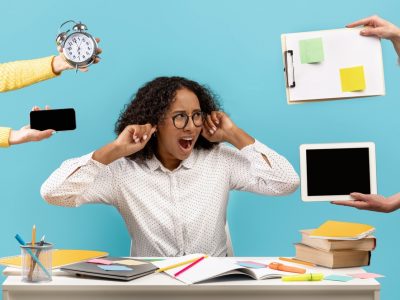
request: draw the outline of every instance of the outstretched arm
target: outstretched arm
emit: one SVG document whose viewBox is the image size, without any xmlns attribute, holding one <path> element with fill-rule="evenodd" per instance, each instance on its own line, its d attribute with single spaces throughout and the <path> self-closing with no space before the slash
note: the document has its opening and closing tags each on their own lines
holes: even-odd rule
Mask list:
<svg viewBox="0 0 400 300">
<path fill-rule="evenodd" d="M 372 194 L 353 193 L 349 194 L 356 200 L 344 201 L 334 201 L 330 203 L 345 206 L 349 206 L 357 208 L 357 209 L 374 211 L 381 212 L 386 212 L 384 213 L 392 212 L 400 208 L 400 193 L 391 196 L 386 199 L 384 196 Z"/>
</svg>

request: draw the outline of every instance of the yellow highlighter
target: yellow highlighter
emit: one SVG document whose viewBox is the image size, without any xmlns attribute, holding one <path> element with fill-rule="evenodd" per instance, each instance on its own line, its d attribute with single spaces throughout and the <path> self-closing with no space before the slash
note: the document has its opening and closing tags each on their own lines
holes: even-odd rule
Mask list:
<svg viewBox="0 0 400 300">
<path fill-rule="evenodd" d="M 325 276 L 321 273 L 308 273 L 310 274 L 294 275 L 288 276 L 284 276 L 282 277 L 282 281 L 321 281 L 324 277 Z"/>
</svg>

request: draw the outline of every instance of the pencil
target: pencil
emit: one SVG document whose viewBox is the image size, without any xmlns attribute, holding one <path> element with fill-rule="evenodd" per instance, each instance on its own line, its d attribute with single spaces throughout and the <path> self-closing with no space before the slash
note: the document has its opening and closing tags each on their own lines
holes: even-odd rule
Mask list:
<svg viewBox="0 0 400 300">
<path fill-rule="evenodd" d="M 161 268 L 154 272 L 158 273 L 171 269 L 185 265 L 193 262 L 199 259 L 200 258 L 195 258 L 182 262 L 178 263 L 168 266 Z"/>
<path fill-rule="evenodd" d="M 189 265 L 184 268 L 173 275 L 175 276 L 175 277 L 179 275 L 192 267 L 196 264 L 203 260 L 206 256 L 204 256 L 196 260 Z"/>
<path fill-rule="evenodd" d="M 32 239 L 31 246 L 33 247 L 35 246 L 36 234 L 36 227 L 37 226 L 33 225 L 32 232 Z"/>
<path fill-rule="evenodd" d="M 279 257 L 279 260 L 290 262 L 294 263 L 301 264 L 309 266 L 311 266 L 315 267 L 315 264 L 308 262 L 300 260 L 293 258 L 291 258 Z"/>
</svg>

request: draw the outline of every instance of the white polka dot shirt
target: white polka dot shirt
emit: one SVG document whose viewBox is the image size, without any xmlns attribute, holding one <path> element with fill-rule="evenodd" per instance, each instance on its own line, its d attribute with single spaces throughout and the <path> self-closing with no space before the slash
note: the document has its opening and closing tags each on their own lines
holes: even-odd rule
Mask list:
<svg viewBox="0 0 400 300">
<path fill-rule="evenodd" d="M 156 157 L 141 163 L 124 158 L 119 159 L 108 165 L 104 165 L 92 159 L 92 153 L 65 161 L 46 181 L 41 188 L 42 197 L 50 204 L 73 207 L 88 203 L 102 203 L 114 206 L 120 213 L 124 219 L 133 242 L 132 256 L 179 256 L 195 253 L 204 253 L 214 256 L 227 256 L 227 239 L 225 229 L 227 204 L 230 189 L 253 192 L 265 195 L 282 195 L 294 192 L 299 184 L 298 175 L 287 160 L 266 146 L 257 141 L 240 150 L 221 144 L 210 150 L 196 150 L 173 171 L 166 169 Z M 261 154 L 267 156 L 270 166 L 264 159 Z"/>
</svg>

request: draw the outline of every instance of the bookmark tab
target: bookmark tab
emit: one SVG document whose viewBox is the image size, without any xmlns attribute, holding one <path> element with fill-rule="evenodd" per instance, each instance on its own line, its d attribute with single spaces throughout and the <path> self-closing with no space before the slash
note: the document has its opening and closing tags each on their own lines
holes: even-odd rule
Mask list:
<svg viewBox="0 0 400 300">
<path fill-rule="evenodd" d="M 140 261 L 129 259 L 125 259 L 127 260 L 123 260 L 113 261 L 114 264 L 118 264 L 131 266 L 147 264 L 148 263 Z"/>
<path fill-rule="evenodd" d="M 353 279 L 353 277 L 341 275 L 329 275 L 324 277 L 324 280 L 335 281 L 345 282 L 349 281 Z"/>
<path fill-rule="evenodd" d="M 98 267 L 106 271 L 132 271 L 132 269 L 125 266 L 113 265 L 98 265 Z"/>
<path fill-rule="evenodd" d="M 87 263 L 100 264 L 105 265 L 109 265 L 113 264 L 113 261 L 112 261 L 105 259 L 92 259 L 86 262 L 89 262 Z"/>
<path fill-rule="evenodd" d="M 377 278 L 384 277 L 384 275 L 373 273 L 358 273 L 354 274 L 348 274 L 348 275 L 353 277 L 354 278 L 364 279 Z"/>
<path fill-rule="evenodd" d="M 267 265 L 263 264 L 257 262 L 249 261 L 238 261 L 237 264 L 244 267 L 257 269 L 262 268 L 266 268 L 266 266 Z"/>
</svg>

